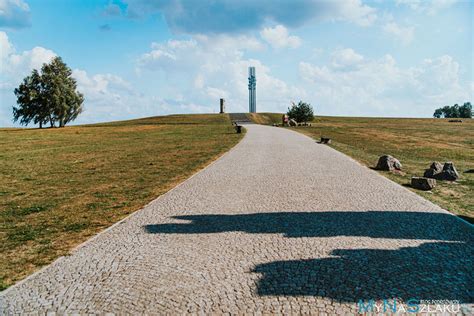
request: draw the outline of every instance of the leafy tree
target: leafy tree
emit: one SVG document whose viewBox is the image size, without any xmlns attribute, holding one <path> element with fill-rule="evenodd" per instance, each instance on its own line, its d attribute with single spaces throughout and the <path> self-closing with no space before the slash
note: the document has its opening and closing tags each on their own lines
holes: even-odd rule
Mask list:
<svg viewBox="0 0 474 316">
<path fill-rule="evenodd" d="M 77 84 L 75 79 L 71 77 L 72 73 L 71 69 L 64 63 L 60 57 L 55 57 L 50 64 L 44 64 L 42 68 L 42 76 L 45 88 L 44 91 L 45 96 L 52 109 L 52 112 L 60 127 L 64 127 L 68 123 L 76 118 L 82 112 L 83 94 L 76 92 Z"/>
<path fill-rule="evenodd" d="M 51 126 L 54 127 L 56 122 L 59 122 L 59 127 L 63 127 L 68 123 L 74 120 L 82 111 L 83 95 L 76 91 L 77 85 L 75 79 L 71 77 L 72 73 L 71 69 L 64 63 L 60 57 L 56 57 L 48 64 L 43 64 L 40 74 L 37 70 L 33 70 L 31 75 L 26 77 L 20 85 L 15 91 L 18 107 L 13 107 L 14 121 L 20 120 L 20 124 L 27 125 L 31 122 L 35 124 L 39 124 L 40 128 L 49 121 Z"/>
<path fill-rule="evenodd" d="M 42 87 L 41 76 L 37 70 L 33 70 L 30 76 L 26 76 L 20 86 L 13 91 L 17 97 L 18 108 L 13 107 L 14 122 L 20 120 L 20 124 L 27 125 L 31 122 L 35 124 L 39 124 L 40 128 L 46 123 L 49 117 L 49 110 L 42 94 Z"/>
<path fill-rule="evenodd" d="M 443 117 L 448 118 L 472 118 L 472 105 L 469 103 L 471 102 L 467 102 L 462 105 L 464 106 L 458 106 L 460 105 L 456 104 L 452 106 L 445 106 L 441 108 L 436 109 L 433 115 L 435 118 L 439 118 Z"/>
<path fill-rule="evenodd" d="M 437 118 L 441 118 L 443 116 L 443 112 L 441 108 L 437 108 L 439 109 L 436 109 L 433 115 L 433 117 Z"/>
<path fill-rule="evenodd" d="M 462 118 L 472 118 L 473 113 L 472 112 L 472 106 L 470 102 L 465 102 L 459 109 L 461 119 Z"/>
<path fill-rule="evenodd" d="M 313 110 L 312 106 L 308 103 L 303 102 L 299 100 L 298 104 L 292 103 L 292 105 L 288 110 L 287 114 L 290 119 L 294 119 L 298 122 L 305 122 L 312 121 L 314 117 Z"/>
<path fill-rule="evenodd" d="M 450 117 L 453 118 L 459 118 L 460 116 L 459 106 L 460 105 L 456 104 L 454 105 L 450 108 L 451 110 Z"/>
</svg>

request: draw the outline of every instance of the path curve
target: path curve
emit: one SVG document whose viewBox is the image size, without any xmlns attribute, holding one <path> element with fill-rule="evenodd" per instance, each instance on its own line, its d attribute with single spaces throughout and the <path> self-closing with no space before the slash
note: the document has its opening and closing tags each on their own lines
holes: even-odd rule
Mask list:
<svg viewBox="0 0 474 316">
<path fill-rule="evenodd" d="M 0 294 L 0 307 L 3 314 L 36 312 L 83 313 L 161 313 L 216 312 L 244 313 L 265 312 L 298 313 L 304 312 L 355 313 L 359 299 L 376 300 L 393 298 L 444 299 L 459 300 L 468 304 L 464 308 L 472 308 L 473 260 L 473 227 L 444 210 L 325 145 L 318 144 L 306 136 L 285 129 L 256 125 L 247 125 L 247 135 L 237 146 L 210 166 L 113 227 L 100 234 L 74 251 L 70 256 L 62 257 L 44 269 Z"/>
</svg>

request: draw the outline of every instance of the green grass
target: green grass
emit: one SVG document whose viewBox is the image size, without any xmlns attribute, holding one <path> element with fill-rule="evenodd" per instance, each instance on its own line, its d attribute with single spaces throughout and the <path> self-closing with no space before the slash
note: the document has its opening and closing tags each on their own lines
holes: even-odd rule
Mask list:
<svg viewBox="0 0 474 316">
<path fill-rule="evenodd" d="M 0 129 L 0 238 L 2 259 L 0 263 L 0 289 L 5 288 L 58 257 L 67 254 L 70 249 L 161 195 L 206 165 L 236 144 L 243 135 L 234 133 L 228 115 L 177 115 L 91 125 L 68 127 L 61 129 Z"/>
<path fill-rule="evenodd" d="M 394 181 L 408 188 L 446 209 L 472 222 L 474 218 L 474 174 L 463 172 L 469 169 L 474 169 L 474 119 L 464 119 L 462 123 L 449 123 L 447 119 L 372 118 L 338 117 L 317 117 L 312 123 L 312 127 L 296 127 L 290 128 L 319 140 L 320 136 L 332 138 L 332 147 L 354 158 L 368 167 L 375 167 L 379 156 L 389 154 L 400 160 L 403 166 L 402 174 L 384 172 L 379 172 Z M 438 181 L 437 187 L 429 193 L 410 188 L 409 184 L 412 176 L 422 176 L 424 171 L 432 161 L 453 161 L 462 177 L 456 182 Z M 263 113 L 257 122 L 265 122 L 266 124 L 279 123 L 281 119 L 281 114 Z"/>
</svg>

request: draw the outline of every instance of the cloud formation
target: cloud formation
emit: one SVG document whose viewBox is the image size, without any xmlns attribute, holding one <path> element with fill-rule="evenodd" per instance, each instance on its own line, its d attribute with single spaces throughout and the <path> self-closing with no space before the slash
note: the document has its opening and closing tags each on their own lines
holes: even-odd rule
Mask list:
<svg viewBox="0 0 474 316">
<path fill-rule="evenodd" d="M 296 48 L 301 45 L 301 39 L 296 36 L 290 36 L 288 32 L 287 28 L 282 25 L 276 25 L 278 26 L 265 28 L 260 32 L 261 37 L 273 47 L 276 48 L 285 48 L 283 47 Z"/>
<path fill-rule="evenodd" d="M 27 27 L 31 25 L 30 14 L 30 10 L 28 5 L 22 0 L 0 0 L 0 27 L 16 29 L 19 28 Z"/>
<path fill-rule="evenodd" d="M 410 44 L 413 41 L 415 28 L 411 26 L 412 27 L 403 27 L 392 21 L 387 23 L 383 26 L 383 30 L 388 34 L 395 37 L 398 40 L 403 44 L 406 45 Z"/>
<path fill-rule="evenodd" d="M 151 14 L 162 13 L 171 29 L 177 33 L 198 34 L 222 34 L 241 33 L 261 29 L 269 23 L 280 24 L 286 27 L 296 27 L 311 21 L 321 22 L 326 21 L 345 21 L 363 26 L 371 25 L 376 18 L 376 10 L 370 6 L 362 4 L 361 0 L 332 1 L 328 0 L 296 0 L 292 1 L 280 0 L 242 0 L 238 1 L 230 0 L 213 1 L 209 0 L 196 1 L 176 0 L 124 0 L 128 6 L 127 13 L 129 17 L 138 17 Z"/>
<path fill-rule="evenodd" d="M 460 82 L 459 64 L 450 56 L 446 55 L 431 59 L 425 59 L 416 66 L 404 68 L 399 66 L 390 54 L 378 59 L 368 59 L 348 49 L 334 52 L 332 66 L 318 66 L 302 61 L 299 66 L 300 75 L 307 83 L 313 87 L 310 99 L 314 100 L 320 112 L 338 115 L 362 115 L 393 116 L 426 116 L 436 107 L 457 102 L 461 103 L 469 99 L 468 87 Z M 360 58 L 348 58 L 358 66 L 349 68 L 345 67 L 341 69 L 338 65 L 348 65 L 346 56 L 360 56 Z M 355 65 L 351 61 L 349 65 Z"/>
<path fill-rule="evenodd" d="M 198 35 L 189 40 L 174 40 L 162 43 L 153 43 L 151 51 L 143 54 L 137 61 L 138 70 L 143 73 L 150 72 L 155 76 L 159 73 L 165 74 L 167 85 L 164 90 L 184 96 L 181 100 L 182 103 L 190 103 L 206 105 L 199 109 L 208 112 L 213 112 L 217 109 L 218 99 L 222 97 L 226 98 L 229 111 L 239 112 L 247 110 L 248 91 L 247 86 L 247 70 L 249 66 L 255 66 L 257 71 L 257 89 L 259 104 L 259 110 L 285 110 L 290 101 L 305 95 L 303 90 L 288 84 L 272 75 L 269 68 L 259 60 L 245 57 L 245 53 L 250 51 L 261 50 L 263 45 L 258 39 L 242 35 L 237 37 L 223 36 L 210 36 Z M 179 86 L 179 92 L 174 91 L 177 82 Z"/>
<path fill-rule="evenodd" d="M 85 95 L 84 111 L 74 123 L 76 124 L 120 120 L 157 115 L 166 111 L 166 106 L 163 106 L 164 101 L 151 97 L 145 96 L 137 92 L 131 83 L 116 75 L 110 74 L 96 74 L 92 75 L 83 70 L 78 69 L 74 69 L 72 75 L 77 81 L 77 89 Z"/>
<path fill-rule="evenodd" d="M 456 4 L 459 0 L 433 0 L 429 1 L 423 0 L 396 0 L 397 5 L 404 5 L 414 10 L 422 13 L 426 13 L 430 15 L 433 15 L 444 9 L 446 9 Z"/>
<path fill-rule="evenodd" d="M 338 69 L 343 69 L 347 70 L 356 67 L 362 63 L 365 57 L 355 52 L 352 48 L 346 48 L 344 49 L 337 49 L 331 54 L 331 58 L 332 62 L 331 63 L 333 68 Z"/>
<path fill-rule="evenodd" d="M 8 35 L 4 32 L 0 30 L 0 44 L 2 48 L 0 51 L 0 63 L 1 61 L 0 73 L 5 80 L 8 81 L 18 82 L 33 69 L 38 69 L 45 63 L 50 61 L 56 54 L 56 53 L 48 49 L 38 46 L 30 50 L 24 51 L 20 53 L 16 53 L 14 46 L 9 40 Z"/>
</svg>

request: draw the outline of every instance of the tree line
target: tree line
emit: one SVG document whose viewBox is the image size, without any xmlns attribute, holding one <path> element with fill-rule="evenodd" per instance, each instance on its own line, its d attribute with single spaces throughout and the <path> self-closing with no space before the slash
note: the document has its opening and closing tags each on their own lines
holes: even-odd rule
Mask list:
<svg viewBox="0 0 474 316">
<path fill-rule="evenodd" d="M 76 119 L 83 109 L 82 105 L 85 97 L 80 93 L 76 91 L 77 85 L 76 81 L 72 76 L 72 70 L 64 63 L 60 57 L 56 57 L 49 63 L 44 63 L 40 71 L 34 69 L 30 75 L 24 78 L 22 83 L 14 91 L 17 98 L 17 106 L 13 108 L 13 118 L 14 122 L 18 121 L 22 125 L 27 125 L 31 123 L 38 124 L 41 129 L 47 122 L 52 127 L 58 126 L 63 127 L 68 123 Z"/>
<path fill-rule="evenodd" d="M 467 102 L 460 106 L 456 104 L 452 106 L 445 106 L 441 108 L 436 109 L 433 115 L 436 118 L 472 118 L 472 106 L 470 102 Z"/>
</svg>

